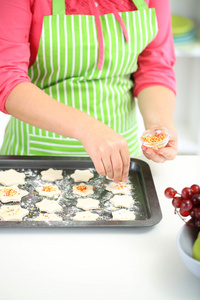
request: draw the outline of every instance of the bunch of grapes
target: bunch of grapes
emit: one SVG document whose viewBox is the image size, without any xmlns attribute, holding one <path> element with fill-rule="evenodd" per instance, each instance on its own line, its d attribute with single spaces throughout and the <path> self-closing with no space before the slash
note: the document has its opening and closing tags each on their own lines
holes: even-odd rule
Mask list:
<svg viewBox="0 0 200 300">
<path fill-rule="evenodd" d="M 189 225 L 194 226 L 200 226 L 200 186 L 196 184 L 194 184 L 190 187 L 186 187 L 182 189 L 181 193 L 178 193 L 174 188 L 170 187 L 166 188 L 164 192 L 165 196 L 168 198 L 172 199 L 172 204 L 175 208 L 175 213 L 179 215 L 179 217 Z M 189 220 L 185 217 L 190 217 Z"/>
</svg>

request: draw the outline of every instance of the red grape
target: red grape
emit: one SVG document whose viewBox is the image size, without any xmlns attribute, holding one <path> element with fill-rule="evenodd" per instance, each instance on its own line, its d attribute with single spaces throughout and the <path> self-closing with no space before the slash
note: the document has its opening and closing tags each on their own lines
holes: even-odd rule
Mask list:
<svg viewBox="0 0 200 300">
<path fill-rule="evenodd" d="M 188 199 L 185 199 L 181 201 L 180 208 L 182 211 L 190 211 L 192 209 L 193 205 L 192 201 Z"/>
<path fill-rule="evenodd" d="M 191 197 L 191 201 L 192 201 L 194 206 L 198 206 L 200 203 L 200 194 L 195 194 Z"/>
<path fill-rule="evenodd" d="M 164 192 L 165 196 L 172 199 L 172 204 L 175 208 L 175 213 L 177 213 L 181 219 L 191 226 L 196 226 L 200 227 L 200 185 L 194 184 L 190 186 L 192 187 L 184 187 L 181 192 L 182 193 L 178 193 L 174 188 L 170 187 L 166 188 Z M 190 217 L 189 221 L 185 221 L 187 217 Z"/>
<path fill-rule="evenodd" d="M 180 208 L 181 203 L 182 199 L 182 197 L 174 197 L 172 201 L 172 205 L 176 208 Z"/>
<path fill-rule="evenodd" d="M 194 218 L 195 216 L 195 212 L 196 208 L 194 207 L 190 210 L 190 214 L 191 218 Z"/>
<path fill-rule="evenodd" d="M 194 194 L 199 194 L 200 192 L 200 186 L 196 184 L 194 184 L 191 186 L 191 190 L 192 189 Z"/>
<path fill-rule="evenodd" d="M 200 220 L 200 208 L 196 208 L 195 213 L 195 217 Z"/>
<path fill-rule="evenodd" d="M 195 225 L 198 226 L 200 226 L 200 219 L 196 219 L 195 221 Z"/>
<path fill-rule="evenodd" d="M 190 212 L 188 211 L 182 211 L 180 208 L 180 214 L 184 217 L 186 217 L 190 215 Z"/>
<path fill-rule="evenodd" d="M 193 194 L 193 190 L 191 188 L 187 187 L 186 187 L 182 189 L 181 196 L 186 199 L 190 199 L 191 198 Z"/>
<path fill-rule="evenodd" d="M 164 193 L 167 198 L 172 198 L 176 195 L 177 191 L 170 187 L 168 187 L 165 191 Z"/>
</svg>

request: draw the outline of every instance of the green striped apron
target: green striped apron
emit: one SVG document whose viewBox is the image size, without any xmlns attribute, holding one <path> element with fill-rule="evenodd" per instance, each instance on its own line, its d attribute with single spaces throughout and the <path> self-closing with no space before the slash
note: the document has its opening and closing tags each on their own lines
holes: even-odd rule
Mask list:
<svg viewBox="0 0 200 300">
<path fill-rule="evenodd" d="M 119 133 L 126 139 L 129 147 L 130 155 L 138 155 L 140 151 L 137 129 L 136 110 L 132 89 L 134 85 L 131 74 L 137 70 L 137 62 L 138 56 L 149 43 L 153 40 L 157 33 L 157 21 L 154 7 L 150 10 L 144 0 L 133 0 L 138 10 L 119 13 L 127 29 L 129 41 L 126 42 L 122 28 L 114 14 L 108 14 L 100 16 L 101 27 L 103 36 L 104 54 L 103 64 L 101 70 L 97 69 L 98 61 L 98 35 L 94 15 L 65 15 L 65 0 L 53 0 L 53 15 L 44 17 L 43 26 L 37 57 L 34 63 L 29 69 L 28 73 L 32 82 L 46 93 L 58 101 L 81 110 L 106 124 Z M 88 155 L 79 140 L 66 137 L 34 127 L 12 117 L 9 122 L 0 154 L 13 155 L 57 155 L 84 156 Z"/>
</svg>

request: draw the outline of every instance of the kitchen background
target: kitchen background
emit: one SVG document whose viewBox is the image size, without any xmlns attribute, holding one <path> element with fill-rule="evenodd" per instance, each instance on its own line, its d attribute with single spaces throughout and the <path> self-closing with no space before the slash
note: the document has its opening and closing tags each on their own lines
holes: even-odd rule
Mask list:
<svg viewBox="0 0 200 300">
<path fill-rule="evenodd" d="M 176 36 L 176 40 L 175 45 L 177 61 L 174 69 L 177 77 L 177 99 L 175 113 L 175 122 L 179 140 L 179 146 L 178 150 L 179 154 L 191 154 L 200 155 L 200 80 L 200 0 L 170 0 L 172 15 L 177 15 L 192 20 L 194 25 L 194 29 L 190 27 L 187 32 L 187 26 L 185 26 L 185 32 L 182 32 L 180 36 Z M 1 146 L 6 125 L 10 116 L 0 113 L 0 146 Z M 138 111 L 140 130 L 141 135 L 144 129 L 141 117 Z M 183 42 L 185 33 L 189 39 L 187 42 Z M 195 31 L 195 37 L 193 40 L 193 31 Z"/>
</svg>

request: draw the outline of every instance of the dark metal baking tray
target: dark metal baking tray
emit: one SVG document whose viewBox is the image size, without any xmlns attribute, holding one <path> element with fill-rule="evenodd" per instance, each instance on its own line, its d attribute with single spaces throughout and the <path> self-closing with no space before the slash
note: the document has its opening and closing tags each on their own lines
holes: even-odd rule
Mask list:
<svg viewBox="0 0 200 300">
<path fill-rule="evenodd" d="M 94 173 L 94 178 L 90 180 L 90 184 L 93 184 L 96 188 L 96 199 L 100 200 L 100 211 L 101 219 L 94 221 L 72 221 L 70 218 L 70 213 L 62 214 L 63 221 L 34 221 L 34 204 L 38 201 L 36 193 L 29 197 L 29 203 L 32 201 L 30 213 L 28 218 L 25 217 L 23 221 L 0 221 L 0 226 L 5 227 L 140 227 L 156 225 L 162 219 L 162 215 L 157 195 L 149 165 L 145 162 L 141 160 L 132 158 L 130 164 L 129 181 L 134 190 L 130 193 L 136 201 L 133 209 L 137 219 L 130 221 L 112 221 L 112 212 L 107 206 L 104 210 L 104 206 L 112 193 L 105 190 L 106 179 L 97 173 L 92 162 L 89 158 L 73 157 L 49 156 L 0 156 L 0 171 L 11 169 L 11 168 L 21 172 L 28 172 L 26 190 L 34 180 L 35 176 L 40 176 L 40 172 L 49 168 L 62 169 L 64 176 L 69 176 L 76 169 L 91 169 Z M 67 203 L 64 209 L 69 210 L 73 215 L 73 210 L 75 205 L 72 198 L 71 204 Z M 25 200 L 21 202 L 21 206 L 25 208 Z M 33 171 L 33 176 L 29 173 Z M 55 184 L 59 184 L 58 180 Z M 35 213 L 39 213 L 37 209 Z M 0 207 L 2 204 L 0 201 Z"/>
</svg>

